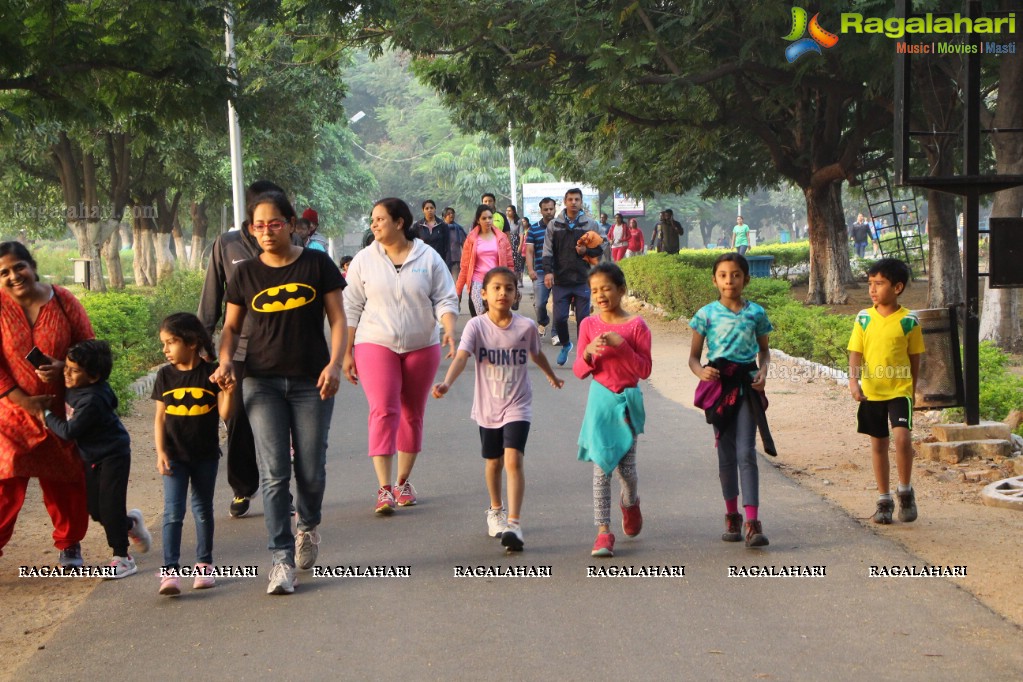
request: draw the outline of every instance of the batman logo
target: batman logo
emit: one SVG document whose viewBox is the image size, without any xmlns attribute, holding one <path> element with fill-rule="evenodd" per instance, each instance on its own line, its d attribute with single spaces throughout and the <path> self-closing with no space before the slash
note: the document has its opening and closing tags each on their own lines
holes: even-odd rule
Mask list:
<svg viewBox="0 0 1023 682">
<path fill-rule="evenodd" d="M 204 415 L 212 411 L 216 404 L 216 399 L 213 393 L 207 389 L 194 387 L 172 389 L 163 393 L 166 413 L 170 415 L 183 416 L 199 416 Z"/>
<path fill-rule="evenodd" d="M 316 290 L 311 286 L 301 283 L 290 283 L 279 286 L 271 287 L 256 294 L 252 300 L 252 309 L 257 312 L 269 313 L 280 312 L 295 309 L 311 303 L 316 297 Z"/>
</svg>

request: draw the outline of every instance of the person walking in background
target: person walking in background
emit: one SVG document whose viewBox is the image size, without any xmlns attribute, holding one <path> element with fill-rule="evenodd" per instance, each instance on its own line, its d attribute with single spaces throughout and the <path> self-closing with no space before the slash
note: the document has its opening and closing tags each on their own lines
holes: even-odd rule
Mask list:
<svg viewBox="0 0 1023 682">
<path fill-rule="evenodd" d="M 435 201 L 428 199 L 422 202 L 423 218 L 414 224 L 414 235 L 433 249 L 446 261 L 450 253 L 450 230 L 447 224 L 437 219 Z"/>
<path fill-rule="evenodd" d="M 258 490 L 260 477 L 251 427 L 244 404 L 244 382 L 249 334 L 254 317 L 248 317 L 241 330 L 233 363 L 237 407 L 227 422 L 227 479 L 233 495 L 229 508 L 230 518 L 242 518 L 248 514 L 251 500 Z M 240 229 L 234 229 L 219 236 L 214 243 L 201 293 L 197 315 L 212 338 L 222 314 L 227 286 L 234 276 L 240 263 L 259 257 L 262 252 L 256 237 L 250 230 L 247 219 Z M 246 189 L 246 203 L 266 192 L 285 193 L 282 188 L 268 180 L 257 180 Z"/>
<path fill-rule="evenodd" d="M 695 314 L 689 324 L 693 331 L 688 368 L 702 381 L 697 390 L 696 407 L 706 410 L 708 422 L 713 425 L 717 446 L 720 481 L 726 508 L 724 542 L 742 541 L 743 518 L 738 509 L 740 482 L 746 516 L 745 547 L 763 547 L 769 544 L 759 519 L 759 480 L 755 447 L 756 430 L 760 429 L 765 451 L 770 455 L 776 454 L 764 414 L 766 407 L 765 387 L 770 364 L 769 334 L 773 329 L 764 309 L 756 303 L 745 300 L 741 294 L 750 281 L 748 261 L 741 255 L 730 252 L 717 257 L 712 268 L 713 281 L 720 294 L 719 300 L 706 305 Z M 708 365 L 702 365 L 701 361 L 705 340 L 707 345 Z"/>
<path fill-rule="evenodd" d="M 733 227 L 731 239 L 731 248 L 738 252 L 739 256 L 744 256 L 749 248 L 749 227 L 745 225 L 742 216 L 738 216 L 736 220 L 736 225 Z"/>
<path fill-rule="evenodd" d="M 456 222 L 456 212 L 454 208 L 450 207 L 446 207 L 443 212 L 443 219 L 449 230 L 449 255 L 445 258 L 453 279 L 457 278 L 460 266 L 461 254 L 464 243 L 467 235 L 464 229 L 460 224 Z"/>
<path fill-rule="evenodd" d="M 629 220 L 628 229 L 628 240 L 627 249 L 624 257 L 629 257 L 643 255 L 645 247 L 644 235 L 642 230 L 639 226 L 637 220 L 634 218 Z"/>
<path fill-rule="evenodd" d="M 857 258 L 863 259 L 865 256 L 865 252 L 870 236 L 871 227 L 864 217 L 862 213 L 859 213 L 855 222 L 850 225 L 849 230 L 850 236 L 854 244 L 855 253 Z"/>
<path fill-rule="evenodd" d="M 347 282 L 327 254 L 292 244 L 296 214 L 283 192 L 266 192 L 253 198 L 248 205 L 249 230 L 257 238 L 262 254 L 241 264 L 228 284 L 227 307 L 219 355 L 220 364 L 210 379 L 222 387 L 237 383 L 233 360 L 246 319 L 251 319 L 243 390 L 244 406 L 252 424 L 263 497 L 264 516 L 273 563 L 269 576 L 267 594 L 292 594 L 297 584 L 295 570 L 312 568 L 318 555 L 322 501 L 326 483 L 325 467 L 327 439 L 336 394 L 338 390 L 347 329 L 341 294 Z M 291 530 L 289 487 L 293 472 L 296 484 L 297 534 Z M 329 347 L 324 335 L 324 315 L 331 326 Z"/>
<path fill-rule="evenodd" d="M 69 349 L 64 367 L 64 382 L 67 389 L 66 400 L 72 415 L 66 419 L 46 408 L 38 415 L 58 437 L 75 443 L 84 464 L 89 515 L 102 525 L 113 556 L 108 566 L 110 573 L 106 578 L 118 579 L 137 573 L 137 564 L 128 551 L 129 539 L 144 553 L 150 550 L 151 538 L 140 509 L 127 510 L 126 501 L 131 459 L 130 436 L 117 414 L 118 400 L 107 380 L 114 365 L 109 343 L 92 339 L 80 342 Z"/>
<path fill-rule="evenodd" d="M 486 273 L 491 269 L 499 266 L 513 268 L 514 264 L 510 240 L 506 234 L 496 229 L 493 222 L 494 213 L 492 207 L 482 203 L 477 209 L 471 230 L 462 249 L 462 258 L 458 278 L 455 287 L 460 306 L 464 289 L 468 286 L 470 315 L 474 317 L 482 313 L 482 281 Z"/>
<path fill-rule="evenodd" d="M 558 366 L 564 366 L 574 345 L 570 341 L 568 322 L 570 307 L 574 306 L 578 331 L 578 327 L 590 311 L 589 287 L 587 283 L 589 268 L 584 256 L 599 257 L 603 251 L 599 248 L 588 249 L 578 243 L 587 231 L 595 230 L 595 222 L 582 212 L 582 191 L 578 188 L 570 188 L 564 196 L 564 210 L 548 223 L 543 248 L 543 265 L 545 285 L 553 291 L 554 301 L 554 325 L 562 347 L 557 360 Z"/>
<path fill-rule="evenodd" d="M 512 305 L 520 296 L 517 279 L 509 269 L 498 266 L 484 276 L 483 297 L 485 312 L 469 321 L 462 334 L 458 351 L 442 382 L 435 385 L 433 391 L 434 398 L 443 398 L 465 367 L 470 357 L 476 358 L 476 379 L 471 417 L 478 423 L 485 466 L 485 479 L 490 499 L 486 515 L 489 536 L 501 538 L 508 551 L 522 551 L 524 544 L 521 523 L 521 510 L 525 486 L 523 467 L 523 457 L 532 419 L 532 390 L 527 371 L 527 355 L 542 370 L 551 386 L 560 389 L 565 382 L 556 376 L 542 351 L 534 322 L 513 312 Z M 507 511 L 502 498 L 502 471 L 507 473 Z"/>
<path fill-rule="evenodd" d="M 186 503 L 191 485 L 191 509 L 196 531 L 196 561 L 193 573 L 193 590 L 214 587 L 213 554 L 214 518 L 213 511 L 214 493 L 220 456 L 219 421 L 229 419 L 234 408 L 234 384 L 227 382 L 223 387 L 211 381 L 215 366 L 207 359 L 215 356 L 211 338 L 195 315 L 181 312 L 167 316 L 159 326 L 159 338 L 167 363 L 157 373 L 151 396 L 155 404 L 154 437 L 157 456 L 157 469 L 163 480 L 164 507 L 162 532 L 163 556 L 159 594 L 170 596 L 180 594 L 180 557 L 181 535 Z"/>
<path fill-rule="evenodd" d="M 608 238 L 611 245 L 611 257 L 613 262 L 617 263 L 624 257 L 627 250 L 629 237 L 629 229 L 621 213 L 617 213 L 614 217 L 615 223 L 610 227 Z"/>
<path fill-rule="evenodd" d="M 423 426 L 426 404 L 441 358 L 442 345 L 449 348 L 448 358 L 455 354 L 454 328 L 459 309 L 454 287 L 444 259 L 414 235 L 411 212 L 405 202 L 397 198 L 383 198 L 373 206 L 371 227 L 375 237 L 374 244 L 356 254 L 349 269 L 349 287 L 345 290 L 344 303 L 350 327 L 342 371 L 353 385 L 361 384 L 369 405 L 368 450 L 378 482 L 375 513 L 389 516 L 398 507 L 412 507 L 418 499 L 410 478 L 423 444 Z M 438 321 L 443 327 L 443 339 L 438 334 Z M 395 455 L 397 459 L 396 479 L 393 472 Z M 463 264 L 462 277 L 468 268 Z"/>
<path fill-rule="evenodd" d="M 671 254 L 678 254 L 682 238 L 684 234 L 684 230 L 680 222 L 674 219 L 672 209 L 665 209 L 662 213 L 660 225 L 662 241 L 660 247 L 660 251 Z"/>
<path fill-rule="evenodd" d="M 0 426 L 0 557 L 12 536 L 19 513 L 22 508 L 30 478 L 38 478 L 44 504 L 53 525 L 52 537 L 61 567 L 81 567 L 83 562 L 80 544 L 86 533 L 89 522 L 83 466 L 73 443 L 61 440 L 34 416 L 48 408 L 60 417 L 65 415 L 65 387 L 63 373 L 68 348 L 95 335 L 83 305 L 66 288 L 41 282 L 36 262 L 27 248 L 17 241 L 0 242 Z"/>
<path fill-rule="evenodd" d="M 308 226 L 307 230 L 295 230 L 302 240 L 301 246 L 326 253 L 328 252 L 329 243 L 327 239 L 318 233 L 319 221 L 317 211 L 311 208 L 306 208 L 302 215 L 302 219 Z"/>
<path fill-rule="evenodd" d="M 615 538 L 610 529 L 610 485 L 612 472 L 617 472 L 621 487 L 622 530 L 629 538 L 640 534 L 642 524 L 636 467 L 636 447 L 638 436 L 644 432 L 645 416 L 642 394 L 637 382 L 649 378 L 652 370 L 651 333 L 641 316 L 629 314 L 620 305 L 627 290 L 625 276 L 616 264 L 598 264 L 589 273 L 589 282 L 595 314 L 585 318 L 580 328 L 579 350 L 572 369 L 579 379 L 593 376 L 578 442 L 578 460 L 593 462 L 594 521 L 598 531 L 591 553 L 595 557 L 613 557 Z"/>
<path fill-rule="evenodd" d="M 538 325 L 538 333 L 542 339 L 547 333 L 553 334 L 548 313 L 547 306 L 550 295 L 550 289 L 545 282 L 542 257 L 547 225 L 555 217 L 556 203 L 551 197 L 545 197 L 539 203 L 541 216 L 537 223 L 529 228 L 526 240 L 526 265 L 528 274 L 533 283 L 535 319 Z"/>
<path fill-rule="evenodd" d="M 496 209 L 496 198 L 494 194 L 489 192 L 481 195 L 481 204 L 487 205 L 491 210 L 493 214 L 492 218 L 492 222 L 495 230 L 499 232 L 505 232 L 506 222 L 506 217 Z"/>
</svg>

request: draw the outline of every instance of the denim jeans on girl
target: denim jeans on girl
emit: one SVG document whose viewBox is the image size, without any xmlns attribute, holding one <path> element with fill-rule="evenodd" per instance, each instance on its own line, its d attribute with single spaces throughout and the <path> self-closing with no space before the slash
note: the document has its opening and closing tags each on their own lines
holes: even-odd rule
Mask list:
<svg viewBox="0 0 1023 682">
<path fill-rule="evenodd" d="M 291 449 L 294 448 L 295 500 L 299 530 L 308 531 L 320 525 L 322 500 L 325 488 L 325 463 L 328 431 L 335 399 L 321 400 L 315 380 L 306 377 L 246 376 L 243 385 L 244 405 L 252 427 L 262 490 L 265 522 L 268 533 L 268 548 L 273 552 L 273 562 L 294 566 L 295 539 L 291 532 L 289 488 L 292 470 Z"/>
<path fill-rule="evenodd" d="M 213 546 L 214 524 L 213 502 L 215 486 L 219 463 L 219 459 L 202 459 L 194 462 L 170 461 L 171 474 L 163 476 L 164 501 L 163 523 L 162 527 L 163 563 L 165 567 L 179 567 L 182 528 L 189 486 L 191 482 L 191 507 L 196 529 L 196 563 L 213 564 L 212 550 Z"/>
</svg>

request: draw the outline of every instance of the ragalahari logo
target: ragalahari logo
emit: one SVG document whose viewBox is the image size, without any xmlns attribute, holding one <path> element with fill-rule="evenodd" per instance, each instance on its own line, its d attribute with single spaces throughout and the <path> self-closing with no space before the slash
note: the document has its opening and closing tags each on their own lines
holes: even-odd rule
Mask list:
<svg viewBox="0 0 1023 682">
<path fill-rule="evenodd" d="M 814 15 L 808 24 L 806 9 L 794 6 L 791 10 L 792 16 L 792 31 L 783 39 L 789 41 L 795 41 L 785 49 L 785 53 L 788 63 L 794 62 L 802 56 L 812 52 L 822 54 L 821 48 L 830 48 L 838 43 L 838 36 L 822 28 L 818 21 L 819 13 Z M 810 37 L 802 37 L 807 30 Z"/>
</svg>

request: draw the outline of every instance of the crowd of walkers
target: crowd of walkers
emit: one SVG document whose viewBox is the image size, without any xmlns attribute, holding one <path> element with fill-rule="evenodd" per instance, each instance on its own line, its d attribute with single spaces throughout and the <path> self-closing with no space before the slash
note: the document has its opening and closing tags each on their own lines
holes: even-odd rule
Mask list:
<svg viewBox="0 0 1023 682">
<path fill-rule="evenodd" d="M 318 559 L 329 428 L 342 379 L 362 388 L 369 407 L 367 453 L 374 467 L 373 513 L 386 517 L 417 504 L 419 494 L 411 480 L 424 445 L 424 417 L 428 398 L 443 398 L 471 361 L 476 365 L 472 417 L 478 424 L 489 505 L 485 511 L 486 531 L 512 553 L 524 550 L 525 449 L 534 417 L 527 359 L 535 363 L 555 390 L 564 386 L 542 349 L 549 331 L 559 367 L 571 360 L 576 378 L 592 379 L 578 439 L 577 459 L 593 464 L 594 557 L 613 557 L 611 478 L 619 478 L 622 531 L 631 538 L 642 531 L 636 448 L 646 420 L 640 383 L 652 372 L 651 333 L 644 320 L 622 307 L 628 284 L 616 262 L 647 247 L 635 220 L 589 216 L 579 188 L 539 202 L 540 219 L 532 226 L 511 206 L 498 213 L 492 194 L 484 195 L 467 234 L 447 208 L 439 220 L 433 200 L 423 201 L 420 221 L 401 198 L 383 198 L 371 208 L 371 241 L 354 256 L 335 264 L 317 237 L 318 215 L 309 208 L 300 219 L 282 187 L 263 180 L 248 187 L 246 224 L 215 241 L 198 311 L 172 313 L 157 330 L 165 358 L 153 388 L 156 467 L 165 485 L 159 594 L 180 595 L 182 577 L 193 577 L 193 590 L 215 586 L 213 503 L 220 455 L 219 421 L 227 423 L 227 480 L 231 490 L 230 517 L 245 517 L 253 497 L 261 494 L 271 565 L 268 594 L 289 594 Z M 131 452 L 129 435 L 116 415 L 117 399 L 107 381 L 113 367 L 110 345 L 96 338 L 84 308 L 68 290 L 42 282 L 29 250 L 17 242 L 0 243 L 0 421 L 0 550 L 10 540 L 29 478 L 39 479 L 63 567 L 83 567 L 81 544 L 90 516 L 101 523 L 113 555 L 102 577 L 123 578 L 139 570 L 130 547 L 147 552 L 152 541 L 141 510 L 126 508 Z M 776 454 L 765 417 L 771 324 L 763 308 L 742 296 L 749 277 L 746 231 L 739 218 L 729 251 L 716 259 L 711 275 L 720 296 L 695 314 L 689 368 L 701 381 L 696 398 L 715 430 L 726 525 L 722 540 L 757 548 L 769 544 L 760 519 L 755 433 L 760 431 L 767 454 Z M 899 261 L 881 260 L 869 272 L 874 308 L 859 313 L 849 347 L 858 382 L 850 381 L 851 396 L 860 402 L 859 430 L 872 438 L 880 499 L 874 521 L 890 524 L 894 505 L 888 489 L 888 421 L 895 432 L 901 521 L 916 519 L 908 435 L 912 390 L 923 345 L 916 319 L 896 302 L 908 279 Z M 684 230 L 667 210 L 653 233 L 657 249 L 677 253 Z M 196 530 L 195 562 L 181 566 L 181 538 L 186 502 L 190 499 Z M 518 314 L 524 273 L 533 282 L 534 319 Z M 456 321 L 467 289 L 470 320 L 456 339 Z M 443 381 L 435 382 L 443 355 L 452 360 Z M 878 366 L 906 367 L 894 382 Z M 219 346 L 212 341 L 222 318 Z"/>
</svg>

